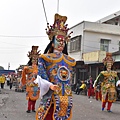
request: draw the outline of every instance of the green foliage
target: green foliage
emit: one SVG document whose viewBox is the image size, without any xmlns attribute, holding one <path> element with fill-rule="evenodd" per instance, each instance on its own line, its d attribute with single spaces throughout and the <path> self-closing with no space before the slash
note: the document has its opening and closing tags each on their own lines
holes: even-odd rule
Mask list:
<svg viewBox="0 0 120 120">
<path fill-rule="evenodd" d="M 4 67 L 0 66 L 0 70 L 4 70 Z"/>
</svg>

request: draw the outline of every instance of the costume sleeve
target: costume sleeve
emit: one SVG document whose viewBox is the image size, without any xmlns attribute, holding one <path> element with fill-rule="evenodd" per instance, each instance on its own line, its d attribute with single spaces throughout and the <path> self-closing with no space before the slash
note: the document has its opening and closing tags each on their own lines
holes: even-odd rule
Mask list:
<svg viewBox="0 0 120 120">
<path fill-rule="evenodd" d="M 28 68 L 29 67 L 25 67 L 22 72 L 22 76 L 21 81 L 22 86 L 26 85 L 26 75 Z"/>
<path fill-rule="evenodd" d="M 118 75 L 117 75 L 115 79 L 116 88 L 118 86 L 117 84 L 119 80 L 120 83 L 120 81 Z"/>
<path fill-rule="evenodd" d="M 93 87 L 96 87 L 100 81 L 102 81 L 104 76 L 103 75 L 101 72 L 97 77 L 95 81 L 94 82 Z"/>
<path fill-rule="evenodd" d="M 46 65 L 44 59 L 40 58 L 38 60 L 38 75 L 42 77 L 41 78 L 45 79 L 45 80 L 49 81 L 49 80 L 46 70 Z"/>
<path fill-rule="evenodd" d="M 120 80 L 118 80 L 116 84 L 116 86 L 117 88 L 120 83 Z"/>
<path fill-rule="evenodd" d="M 36 84 L 38 84 L 38 86 L 40 89 L 40 98 L 42 99 L 43 96 L 48 92 L 51 85 L 54 85 L 52 83 L 44 79 L 42 79 L 38 74 L 37 77 L 35 81 L 33 82 Z"/>
</svg>

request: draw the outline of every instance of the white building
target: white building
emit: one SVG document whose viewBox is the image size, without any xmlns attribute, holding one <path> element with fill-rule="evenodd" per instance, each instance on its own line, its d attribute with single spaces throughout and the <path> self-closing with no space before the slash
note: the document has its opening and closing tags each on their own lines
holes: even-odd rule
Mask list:
<svg viewBox="0 0 120 120">
<path fill-rule="evenodd" d="M 120 15 L 120 11 L 117 12 L 112 14 L 106 17 L 95 22 L 91 22 L 85 21 L 81 22 L 70 28 L 70 31 L 73 31 L 73 33 L 71 36 L 71 40 L 68 44 L 68 51 L 71 57 L 72 56 L 77 61 L 82 61 L 83 59 L 83 54 L 90 53 L 88 52 L 100 51 L 104 51 L 113 53 L 120 50 Z M 83 76 L 82 78 L 83 80 L 85 75 L 84 76 L 79 72 L 77 73 L 80 75 L 77 75 L 76 74 L 76 79 L 79 79 L 81 75 Z M 87 71 L 89 74 L 90 75 L 92 71 L 96 71 L 91 69 L 93 68 L 89 68 L 89 70 Z M 95 61 L 90 64 L 96 64 L 94 63 L 99 62 L 101 61 L 96 61 L 96 58 Z M 97 72 L 94 77 L 94 79 L 97 75 L 99 71 L 98 69 Z M 79 71 L 79 68 L 81 67 L 77 67 L 77 71 Z M 84 62 L 86 62 L 85 60 Z M 85 74 L 84 72 L 83 74 Z"/>
</svg>

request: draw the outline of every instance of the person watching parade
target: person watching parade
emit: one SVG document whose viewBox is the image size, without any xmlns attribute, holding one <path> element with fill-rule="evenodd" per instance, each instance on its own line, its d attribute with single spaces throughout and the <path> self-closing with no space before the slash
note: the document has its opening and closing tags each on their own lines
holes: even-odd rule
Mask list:
<svg viewBox="0 0 120 120">
<path fill-rule="evenodd" d="M 5 75 L 3 73 L 0 77 L 1 89 L 4 89 L 5 79 Z"/>
<path fill-rule="evenodd" d="M 81 84 L 79 88 L 76 92 L 77 95 L 79 95 L 82 90 L 86 89 L 86 85 L 84 81 L 81 81 L 82 84 Z"/>
<path fill-rule="evenodd" d="M 38 61 L 38 75 L 36 80 L 35 81 L 40 87 L 40 96 L 41 100 L 40 104 L 36 113 L 36 120 L 59 120 L 57 119 L 66 120 L 71 120 L 72 114 L 72 108 L 73 104 L 72 97 L 71 85 L 72 75 L 73 69 L 76 63 L 74 59 L 69 56 L 67 52 L 67 43 L 70 38 L 70 34 L 67 34 L 69 29 L 68 30 L 67 25 L 65 25 L 67 18 L 66 16 L 62 16 L 58 14 L 55 14 L 55 17 L 53 26 L 49 26 L 49 23 L 47 27 L 48 29 L 46 30 L 48 37 L 49 35 L 50 42 L 45 50 L 44 54 L 41 55 Z"/>
<path fill-rule="evenodd" d="M 87 89 L 87 93 L 89 99 L 91 96 L 94 98 L 94 90 L 93 86 L 94 82 L 91 76 L 89 76 L 89 78 L 86 83 Z"/>
</svg>

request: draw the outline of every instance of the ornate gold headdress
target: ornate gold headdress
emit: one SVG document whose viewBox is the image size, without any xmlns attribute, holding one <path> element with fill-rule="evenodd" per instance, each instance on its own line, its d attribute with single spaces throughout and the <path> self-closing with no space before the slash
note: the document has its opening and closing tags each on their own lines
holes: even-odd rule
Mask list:
<svg viewBox="0 0 120 120">
<path fill-rule="evenodd" d="M 107 51 L 106 56 L 103 60 L 104 65 L 106 65 L 106 63 L 111 62 L 113 66 L 114 61 L 112 57 L 112 53 L 108 53 Z"/>
<path fill-rule="evenodd" d="M 49 25 L 49 23 L 47 23 L 47 27 L 46 32 L 49 37 L 50 40 L 52 40 L 53 36 L 58 35 L 63 35 L 64 36 L 66 41 L 70 41 L 69 40 L 71 36 L 69 35 L 72 33 L 74 32 L 72 32 L 68 34 L 67 35 L 69 28 L 66 27 L 69 25 L 65 24 L 65 23 L 67 19 L 67 17 L 66 16 L 62 16 L 58 14 L 55 14 L 54 21 L 54 22 L 53 26 Z"/>
<path fill-rule="evenodd" d="M 32 58 L 32 62 L 37 62 L 38 57 L 39 59 L 40 52 L 39 54 L 40 50 L 38 51 L 37 51 L 39 46 L 32 46 L 32 48 L 31 52 L 28 52 L 27 56 L 30 58 Z"/>
</svg>

